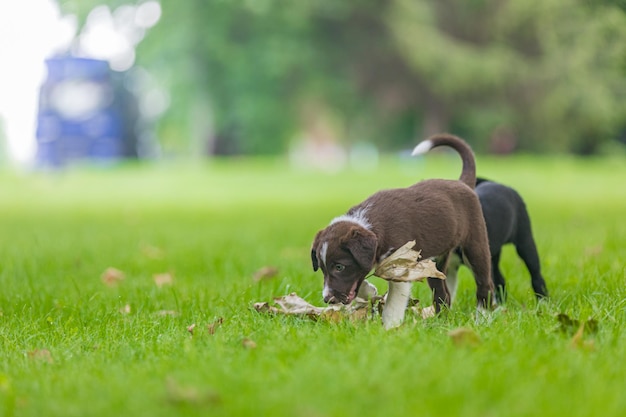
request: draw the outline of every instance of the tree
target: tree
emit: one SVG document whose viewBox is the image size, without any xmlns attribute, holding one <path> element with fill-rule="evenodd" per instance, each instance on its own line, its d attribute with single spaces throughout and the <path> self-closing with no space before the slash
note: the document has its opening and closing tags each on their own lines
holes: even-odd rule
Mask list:
<svg viewBox="0 0 626 417">
<path fill-rule="evenodd" d="M 607 2 L 590 2 L 583 0 L 362 0 L 350 2 L 327 0 L 288 2 L 272 0 L 175 1 L 161 0 L 163 12 L 161 21 L 138 47 L 139 62 L 154 71 L 171 92 L 171 108 L 161 124 L 161 137 L 175 148 L 195 137 L 204 142 L 228 144 L 232 151 L 276 153 L 284 150 L 295 133 L 307 124 L 307 112 L 318 108 L 320 114 L 330 114 L 342 121 L 337 133 L 343 141 L 368 140 L 386 149 L 404 147 L 431 133 L 447 130 L 466 136 L 478 150 L 494 149 L 509 150 L 513 147 L 534 151 L 567 151 L 595 153 L 626 124 L 626 20 L 624 9 Z M 86 17 L 91 1 L 59 0 L 64 9 Z M 108 2 L 115 7 L 121 4 L 120 0 Z"/>
</svg>

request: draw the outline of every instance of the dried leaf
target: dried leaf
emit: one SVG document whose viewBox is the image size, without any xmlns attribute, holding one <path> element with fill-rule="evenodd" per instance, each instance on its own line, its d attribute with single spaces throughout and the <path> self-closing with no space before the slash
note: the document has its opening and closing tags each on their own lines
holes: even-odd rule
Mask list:
<svg viewBox="0 0 626 417">
<path fill-rule="evenodd" d="M 588 257 L 592 257 L 594 258 L 599 256 L 603 253 L 604 249 L 604 247 L 600 245 L 590 247 L 586 247 L 584 251 L 586 256 Z"/>
<path fill-rule="evenodd" d="M 341 322 L 342 320 L 345 316 L 341 314 L 341 312 L 337 310 L 332 309 L 328 309 L 320 313 L 318 317 L 328 322 L 337 323 Z"/>
<path fill-rule="evenodd" d="M 599 326 L 597 321 L 594 319 L 588 319 L 585 324 L 585 328 L 586 332 L 590 334 L 594 334 L 597 333 L 598 329 Z"/>
<path fill-rule="evenodd" d="M 572 332 L 579 327 L 579 321 L 575 319 L 570 318 L 567 314 L 561 313 L 560 312 L 557 316 L 557 320 L 559 321 L 561 331 L 566 332 Z"/>
<path fill-rule="evenodd" d="M 156 314 L 160 316 L 178 316 L 179 313 L 173 310 L 161 310 L 156 313 Z"/>
<path fill-rule="evenodd" d="M 586 350 L 590 351 L 595 349 L 595 344 L 593 340 L 584 340 L 584 335 L 586 324 L 585 322 L 582 322 L 574 335 L 570 341 L 570 347 L 575 348 Z"/>
<path fill-rule="evenodd" d="M 30 359 L 43 361 L 49 363 L 53 363 L 53 359 L 51 354 L 49 350 L 45 349 L 35 349 L 35 350 L 28 352 L 28 356 Z"/>
<path fill-rule="evenodd" d="M 449 331 L 448 335 L 456 346 L 467 347 L 476 347 L 481 344 L 481 340 L 479 336 L 471 329 L 462 327 Z"/>
<path fill-rule="evenodd" d="M 581 325 L 585 329 L 587 334 L 595 334 L 598 330 L 598 322 L 594 319 L 590 319 L 586 321 L 582 321 L 575 319 L 570 318 L 567 314 L 563 313 L 559 313 L 556 317 L 559 323 L 559 330 L 565 333 L 570 334 L 574 334 L 580 331 Z"/>
<path fill-rule="evenodd" d="M 198 405 L 207 404 L 211 404 L 215 405 L 221 403 L 221 396 L 216 392 L 209 390 L 201 390 L 195 387 L 181 385 L 172 378 L 168 378 L 166 384 L 167 398 L 171 403 L 194 404 Z"/>
<path fill-rule="evenodd" d="M 422 309 L 421 312 L 421 317 L 424 319 L 435 317 L 436 313 L 435 307 L 433 306 L 429 306 L 427 307 Z"/>
<path fill-rule="evenodd" d="M 216 329 L 223 323 L 224 319 L 221 317 L 220 317 L 208 325 L 207 326 L 208 333 L 211 335 L 215 334 Z"/>
<path fill-rule="evenodd" d="M 331 305 L 324 307 L 316 307 L 300 297 L 295 293 L 281 297 L 274 298 L 275 307 L 266 302 L 255 303 L 254 307 L 257 311 L 265 313 L 304 316 L 314 319 L 322 318 L 331 321 L 336 321 L 342 318 L 349 317 L 356 314 L 357 319 L 363 315 L 367 316 L 369 312 L 377 308 L 376 303 L 381 301 L 383 297 L 377 297 L 376 300 L 369 301 L 358 298 L 348 305 Z M 358 310 L 364 310 L 362 313 Z"/>
<path fill-rule="evenodd" d="M 271 266 L 264 266 L 255 272 L 253 276 L 253 280 L 256 282 L 264 281 L 265 280 L 269 280 L 277 276 L 279 271 L 278 268 Z"/>
<path fill-rule="evenodd" d="M 368 315 L 369 312 L 367 308 L 360 308 L 355 310 L 349 315 L 349 319 L 353 321 L 364 321 L 368 319 L 369 313 Z"/>
<path fill-rule="evenodd" d="M 288 295 L 274 299 L 274 302 L 285 312 L 291 314 L 300 315 L 304 314 L 305 315 L 313 314 L 314 315 L 319 315 L 323 312 L 324 308 L 314 306 L 304 300 L 295 293 L 292 293 Z"/>
<path fill-rule="evenodd" d="M 152 259 L 162 259 L 164 256 L 164 251 L 158 247 L 146 244 L 141 246 L 141 251 L 145 257 Z"/>
<path fill-rule="evenodd" d="M 131 312 L 131 306 L 128 304 L 127 304 L 123 307 L 119 309 L 120 313 L 125 314 L 130 314 Z"/>
<path fill-rule="evenodd" d="M 157 287 L 161 288 L 162 287 L 166 285 L 172 285 L 173 281 L 173 277 L 171 273 L 162 273 L 153 275 L 153 279 Z"/>
<path fill-rule="evenodd" d="M 271 307 L 268 302 L 258 302 L 253 304 L 254 309 L 259 312 L 266 313 L 271 313 L 280 312 L 278 311 L 272 311 L 275 310 L 279 310 L 274 307 Z"/>
<path fill-rule="evenodd" d="M 108 286 L 114 286 L 118 284 L 122 280 L 125 278 L 125 273 L 120 270 L 112 267 L 108 267 L 101 275 L 101 281 Z"/>
<path fill-rule="evenodd" d="M 196 325 L 195 323 L 190 325 L 187 328 L 187 330 L 190 334 L 192 337 L 194 334 L 194 332 Z"/>
<path fill-rule="evenodd" d="M 248 338 L 244 338 L 242 341 L 242 346 L 247 349 L 255 349 L 257 346 L 256 342 Z"/>
<path fill-rule="evenodd" d="M 408 282 L 421 281 L 427 278 L 434 278 L 445 279 L 445 275 L 441 272 L 437 270 L 436 265 L 432 260 L 426 260 L 418 261 L 421 251 L 416 251 L 412 249 L 415 245 L 416 241 L 410 241 L 398 249 L 389 256 L 379 263 L 373 275 L 389 281 L 402 282 Z"/>
</svg>

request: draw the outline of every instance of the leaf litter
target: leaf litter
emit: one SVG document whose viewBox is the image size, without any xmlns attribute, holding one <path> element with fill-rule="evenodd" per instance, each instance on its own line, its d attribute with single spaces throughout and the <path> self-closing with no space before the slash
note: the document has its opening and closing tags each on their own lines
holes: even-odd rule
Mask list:
<svg viewBox="0 0 626 417">
<path fill-rule="evenodd" d="M 271 266 L 265 266 L 257 270 L 253 275 L 253 280 L 256 282 L 264 281 L 273 279 L 278 275 L 279 271 L 277 267 Z"/>
<path fill-rule="evenodd" d="M 113 267 L 108 267 L 101 275 L 101 279 L 104 284 L 110 287 L 117 285 L 121 281 L 125 279 L 125 275 L 123 271 Z"/>
<path fill-rule="evenodd" d="M 382 312 L 385 302 L 385 298 L 375 294 L 368 299 L 357 298 L 348 305 L 340 305 L 336 304 L 323 307 L 313 306 L 294 292 L 284 296 L 274 298 L 273 303 L 267 302 L 258 302 L 253 304 L 256 311 L 264 313 L 303 316 L 316 320 L 321 319 L 331 321 L 339 321 L 347 317 L 353 320 L 364 320 Z M 434 278 L 445 279 L 445 275 L 436 268 L 436 264 L 431 260 L 419 260 L 421 251 L 414 251 L 415 241 L 410 241 L 395 251 L 389 256 L 379 263 L 372 275 L 388 281 L 399 282 L 409 282 L 422 281 L 426 278 Z M 425 319 L 434 315 L 430 308 L 421 309 L 416 299 L 410 299 L 408 310 Z"/>
<path fill-rule="evenodd" d="M 479 346 L 482 342 L 480 336 L 473 330 L 469 328 L 465 327 L 461 327 L 452 330 L 448 332 L 448 335 L 456 347 L 470 347 L 474 348 Z"/>
<path fill-rule="evenodd" d="M 34 360 L 50 363 L 53 363 L 54 361 L 52 357 L 51 352 L 47 349 L 35 349 L 33 350 L 28 352 L 27 354 L 29 359 Z"/>
<path fill-rule="evenodd" d="M 422 281 L 426 278 L 434 278 L 445 279 L 446 277 L 441 271 L 437 270 L 435 262 L 429 259 L 419 261 L 421 255 L 421 251 L 412 250 L 416 243 L 415 241 L 410 241 L 395 251 L 389 256 L 379 263 L 373 274 L 378 277 L 388 281 L 399 282 L 409 282 Z"/>
<path fill-rule="evenodd" d="M 163 273 L 153 274 L 153 280 L 155 284 L 158 288 L 162 288 L 164 286 L 173 284 L 173 276 L 174 275 L 168 272 Z"/>
<path fill-rule="evenodd" d="M 173 378 L 172 377 L 168 377 L 165 384 L 166 393 L 166 397 L 169 402 L 175 404 L 200 405 L 212 405 L 216 406 L 222 404 L 222 398 L 219 392 L 209 389 L 203 389 L 189 385 L 183 385 Z"/>
<path fill-rule="evenodd" d="M 595 349 L 595 344 L 594 340 L 588 340 L 584 337 L 596 334 L 598 330 L 598 322 L 594 319 L 582 320 L 574 319 L 564 313 L 559 313 L 556 317 L 559 324 L 558 328 L 561 332 L 571 336 L 569 346 L 573 348 L 591 351 Z"/>
<path fill-rule="evenodd" d="M 216 320 L 209 324 L 207 326 L 208 333 L 211 335 L 214 335 L 218 327 L 221 326 L 224 320 L 222 317 L 220 317 L 216 319 Z"/>
</svg>

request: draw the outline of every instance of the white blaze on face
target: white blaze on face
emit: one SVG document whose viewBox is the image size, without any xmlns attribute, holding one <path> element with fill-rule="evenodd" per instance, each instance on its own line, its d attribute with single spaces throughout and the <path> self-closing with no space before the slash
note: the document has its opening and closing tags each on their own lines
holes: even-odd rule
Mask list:
<svg viewBox="0 0 626 417">
<path fill-rule="evenodd" d="M 329 298 L 330 298 L 332 294 L 331 290 L 325 282 L 322 295 L 324 299 Z"/>
<path fill-rule="evenodd" d="M 328 248 L 328 242 L 324 242 L 321 246 L 319 254 L 322 265 L 326 268 L 326 260 Z M 330 289 L 327 284 L 326 279 L 324 283 L 323 293 L 323 295 L 322 293 L 324 299 L 331 296 L 332 294 Z"/>
<path fill-rule="evenodd" d="M 326 267 L 326 259 L 328 248 L 328 242 L 324 242 L 321 247 L 320 252 L 320 259 L 323 266 Z"/>
</svg>

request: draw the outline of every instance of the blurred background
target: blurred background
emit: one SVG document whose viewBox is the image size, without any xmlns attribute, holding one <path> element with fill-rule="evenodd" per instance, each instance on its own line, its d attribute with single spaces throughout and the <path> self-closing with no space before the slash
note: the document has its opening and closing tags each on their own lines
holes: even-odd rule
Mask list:
<svg viewBox="0 0 626 417">
<path fill-rule="evenodd" d="M 6 0 L 0 3 L 0 157 L 4 166 L 60 167 L 76 161 L 117 161 L 128 158 L 157 160 L 172 158 L 201 158 L 219 155 L 289 155 L 295 165 L 332 170 L 354 161 L 375 161 L 379 153 L 406 150 L 430 134 L 447 130 L 466 138 L 477 152 L 503 154 L 515 152 L 590 155 L 626 153 L 626 0 L 357 0 L 345 3 L 336 0 L 296 1 L 260 0 Z"/>
</svg>

